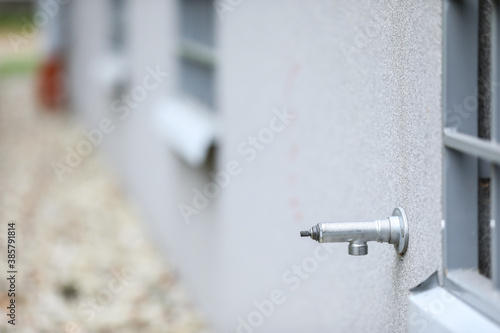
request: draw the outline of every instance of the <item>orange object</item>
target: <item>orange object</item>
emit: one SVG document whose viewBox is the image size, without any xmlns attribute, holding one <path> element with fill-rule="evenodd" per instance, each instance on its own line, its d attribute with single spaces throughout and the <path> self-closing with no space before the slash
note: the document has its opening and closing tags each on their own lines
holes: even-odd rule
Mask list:
<svg viewBox="0 0 500 333">
<path fill-rule="evenodd" d="M 51 111 L 59 110 L 63 104 L 64 97 L 63 76 L 63 72 L 64 68 L 63 64 L 62 57 L 56 55 L 48 58 L 41 64 L 38 74 L 38 99 L 43 107 Z"/>
</svg>

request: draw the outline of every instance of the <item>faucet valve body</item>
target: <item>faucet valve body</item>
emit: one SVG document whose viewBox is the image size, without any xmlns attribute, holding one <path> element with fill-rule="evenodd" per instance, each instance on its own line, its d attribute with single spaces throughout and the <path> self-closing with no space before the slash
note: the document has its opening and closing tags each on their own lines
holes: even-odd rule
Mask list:
<svg viewBox="0 0 500 333">
<path fill-rule="evenodd" d="M 394 245 L 398 254 L 404 254 L 408 246 L 409 235 L 406 215 L 403 209 L 398 207 L 394 209 L 392 216 L 379 220 L 364 222 L 344 222 L 320 223 L 314 226 L 308 231 L 301 231 L 301 237 L 309 237 L 321 243 L 340 242 L 349 242 L 348 251 L 349 255 L 366 255 L 368 251 L 367 241 L 375 241 Z"/>
</svg>

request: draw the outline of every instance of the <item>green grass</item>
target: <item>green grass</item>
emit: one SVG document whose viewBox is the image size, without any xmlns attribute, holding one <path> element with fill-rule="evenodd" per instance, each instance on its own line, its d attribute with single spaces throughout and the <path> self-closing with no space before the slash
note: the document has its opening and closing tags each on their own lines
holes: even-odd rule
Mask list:
<svg viewBox="0 0 500 333">
<path fill-rule="evenodd" d="M 38 58 L 33 54 L 21 54 L 16 56 L 15 55 L 0 57 L 0 77 L 30 73 L 35 71 L 39 63 Z M 25 9 L 25 10 L 6 11 L 0 12 L 0 34 L 2 38 L 7 38 L 7 33 L 13 33 L 22 34 L 22 28 L 27 24 L 25 22 L 32 23 L 33 12 Z"/>
<path fill-rule="evenodd" d="M 37 58 L 33 57 L 25 57 L 21 58 L 17 57 L 19 58 L 14 58 L 6 60 L 0 61 L 0 77 L 30 73 L 32 73 L 38 68 L 39 62 Z"/>
<path fill-rule="evenodd" d="M 30 23 L 32 23 L 33 12 L 29 11 L 13 11 L 9 12 L 0 12 L 0 32 L 12 32 L 17 33 L 21 31 L 22 27 L 26 24 L 26 19 Z"/>
</svg>

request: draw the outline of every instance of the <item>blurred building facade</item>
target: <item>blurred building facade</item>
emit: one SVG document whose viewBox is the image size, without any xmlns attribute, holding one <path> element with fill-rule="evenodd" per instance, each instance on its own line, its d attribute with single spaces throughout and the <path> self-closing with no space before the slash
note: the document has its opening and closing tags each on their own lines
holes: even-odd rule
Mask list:
<svg viewBox="0 0 500 333">
<path fill-rule="evenodd" d="M 70 108 L 86 122 L 86 138 L 106 152 L 130 193 L 142 207 L 148 228 L 171 259 L 216 332 L 326 332 L 457 331 L 418 312 L 417 301 L 411 301 L 410 291 L 437 271 L 442 276 L 444 257 L 442 246 L 443 204 L 443 74 L 445 5 L 440 1 L 351 1 L 177 0 L 73 0 L 60 5 L 68 19 L 59 24 L 67 71 L 66 84 Z M 369 256 L 349 257 L 346 244 L 320 248 L 314 242 L 298 238 L 298 232 L 319 222 L 341 220 L 365 220 L 389 216 L 395 206 L 406 208 L 410 225 L 410 245 L 402 258 L 387 244 L 371 244 Z M 489 323 L 491 317 L 478 315 Z M 464 307 L 476 313 L 473 306 Z"/>
</svg>

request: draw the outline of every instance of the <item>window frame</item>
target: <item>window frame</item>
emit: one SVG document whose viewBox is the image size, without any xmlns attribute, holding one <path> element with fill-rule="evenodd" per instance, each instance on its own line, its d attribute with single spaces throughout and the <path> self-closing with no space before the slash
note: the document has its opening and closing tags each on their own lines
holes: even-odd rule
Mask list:
<svg viewBox="0 0 500 333">
<path fill-rule="evenodd" d="M 212 35 L 208 44 L 190 37 L 183 34 L 181 21 L 178 22 L 178 50 L 177 59 L 179 66 L 179 70 L 177 82 L 179 93 L 184 97 L 188 97 L 195 100 L 200 103 L 205 107 L 213 111 L 217 108 L 217 57 L 216 53 L 217 41 L 217 25 L 215 11 L 214 7 L 210 5 L 212 18 Z M 183 89 L 182 65 L 181 65 L 183 61 L 187 61 L 199 66 L 204 67 L 212 71 L 213 75 L 212 79 L 211 94 L 212 103 L 207 103 L 199 99 Z M 183 19 L 183 16 L 181 12 L 184 0 L 177 0 L 179 21 Z"/>
<path fill-rule="evenodd" d="M 499 93 L 500 65 L 500 0 L 493 0 L 492 35 L 492 73 L 492 99 L 491 103 L 492 121 L 491 125 L 492 135 L 491 140 L 477 138 L 478 118 L 477 106 L 479 9 L 478 0 L 445 0 L 444 4 L 443 41 L 444 48 L 443 61 L 443 243 L 443 260 L 442 275 L 444 288 L 498 324 L 500 324 L 500 249 L 500 227 L 495 226 L 495 221 L 500 219 L 500 97 Z M 491 164 L 491 244 L 490 248 L 491 264 L 491 280 L 478 273 L 478 194 L 479 160 L 486 161 Z M 467 100 L 475 102 L 475 110 L 461 109 L 462 113 L 456 116 L 449 117 L 449 113 L 456 105 L 467 106 Z"/>
</svg>

